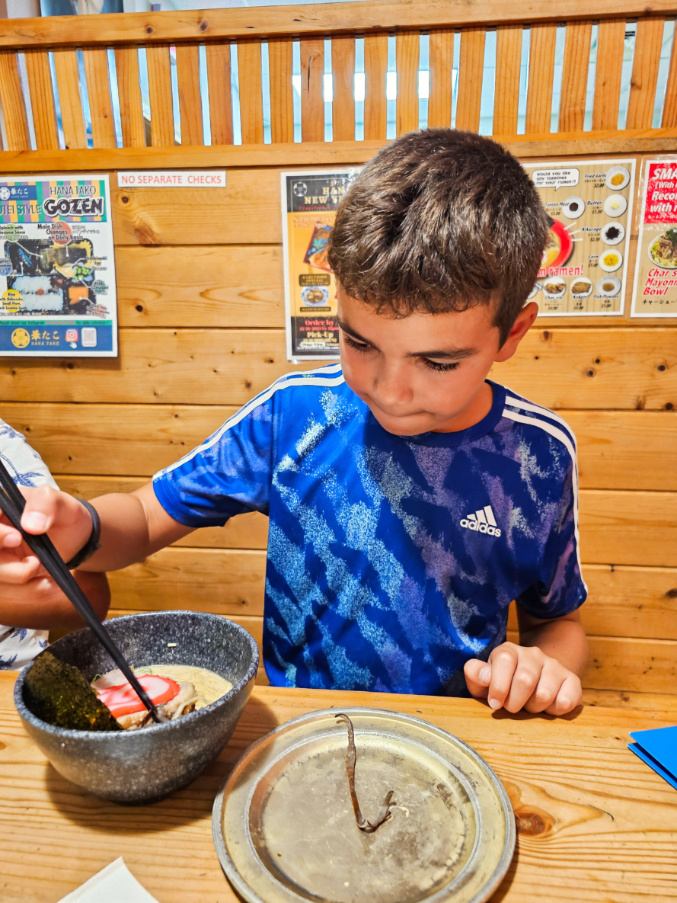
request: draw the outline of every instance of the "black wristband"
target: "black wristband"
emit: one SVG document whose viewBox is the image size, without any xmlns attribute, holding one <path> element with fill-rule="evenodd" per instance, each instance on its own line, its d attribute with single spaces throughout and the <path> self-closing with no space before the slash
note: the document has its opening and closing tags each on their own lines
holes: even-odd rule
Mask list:
<svg viewBox="0 0 677 903">
<path fill-rule="evenodd" d="M 73 570 L 93 555 L 95 551 L 99 548 L 100 540 L 101 527 L 99 514 L 91 504 L 83 499 L 77 499 L 88 511 L 92 519 L 92 530 L 89 538 L 86 544 L 65 564 L 69 570 Z"/>
</svg>

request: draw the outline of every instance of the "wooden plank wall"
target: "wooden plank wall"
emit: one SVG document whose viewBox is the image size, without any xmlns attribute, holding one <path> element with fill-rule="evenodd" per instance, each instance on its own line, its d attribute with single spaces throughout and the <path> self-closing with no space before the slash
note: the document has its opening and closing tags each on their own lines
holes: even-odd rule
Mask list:
<svg viewBox="0 0 677 903">
<path fill-rule="evenodd" d="M 132 489 L 199 442 L 239 406 L 292 366 L 285 359 L 279 173 L 286 168 L 360 164 L 386 141 L 387 34 L 395 34 L 399 83 L 396 129 L 399 134 L 419 126 L 416 84 L 420 34 L 430 35 L 430 125 L 450 125 L 478 129 L 486 29 L 497 29 L 494 134 L 523 159 L 587 156 L 644 156 L 677 149 L 677 65 L 673 51 L 661 127 L 651 128 L 657 81 L 657 50 L 671 7 L 665 0 L 654 2 L 650 15 L 630 0 L 600 1 L 593 20 L 580 0 L 566 0 L 557 8 L 559 25 L 544 12 L 525 14 L 517 0 L 439 4 L 394 0 L 350 5 L 119 16 L 7 21 L 0 32 L 0 98 L 7 141 L 0 155 L 0 172 L 107 171 L 111 176 L 120 330 L 118 360 L 0 359 L 0 416 L 24 432 L 47 461 L 63 488 L 87 498 L 105 491 Z M 527 337 L 517 358 L 497 368 L 494 377 L 565 416 L 579 436 L 582 552 L 591 599 L 582 611 L 593 654 L 584 680 L 592 701 L 612 701 L 628 694 L 674 692 L 677 669 L 677 449 L 674 411 L 677 404 L 677 328 L 673 320 L 633 320 L 624 317 L 541 319 Z M 206 529 L 138 565 L 112 575 L 113 613 L 168 608 L 211 610 L 239 620 L 260 639 L 266 538 L 266 519 L 247 514 L 220 530 Z M 227 166 L 226 189 L 119 189 L 119 169 Z M 618 130 L 622 49 L 628 20 L 638 20 L 627 124 Z M 353 90 L 355 40 L 363 37 L 366 84 L 364 141 L 356 141 Z M 322 82 L 326 38 L 331 38 L 334 81 L 333 142 L 325 142 Z M 550 132 L 556 35 L 566 21 L 559 131 Z M 302 141 L 294 145 L 291 77 L 294 39 L 300 42 Z M 591 131 L 583 130 L 592 25 L 598 28 L 599 51 Z M 527 29 L 531 41 L 525 134 L 517 135 L 521 47 Z M 87 150 L 76 54 L 83 47 L 94 145 Z M 137 47 L 146 47 L 152 120 L 143 122 Z M 234 47 L 237 51 L 242 146 L 233 146 L 235 111 L 230 86 Z M 169 55 L 176 44 L 180 124 L 174 124 Z M 270 91 L 272 145 L 264 144 L 263 89 Z M 205 44 L 208 97 L 200 92 L 198 46 Z M 120 97 L 122 142 L 115 135 L 110 90 Z M 201 105 L 209 106 L 211 146 L 203 146 Z M 24 52 L 32 114 L 27 113 L 19 54 Z M 53 92 L 61 97 L 63 147 L 59 143 Z M 269 54 L 270 85 L 262 85 L 261 53 Z M 636 201 L 629 266 L 632 273 L 639 205 Z M 454 35 L 460 34 L 460 59 L 454 60 Z M 105 48 L 115 49 L 114 78 Z M 54 51 L 55 85 L 51 82 L 49 52 Z M 450 71 L 459 68 L 455 98 Z"/>
</svg>

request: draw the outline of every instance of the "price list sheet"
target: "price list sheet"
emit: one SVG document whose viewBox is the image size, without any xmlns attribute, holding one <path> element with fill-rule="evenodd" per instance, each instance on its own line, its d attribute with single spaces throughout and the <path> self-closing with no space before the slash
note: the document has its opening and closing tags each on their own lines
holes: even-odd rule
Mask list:
<svg viewBox="0 0 677 903">
<path fill-rule="evenodd" d="M 529 163 L 524 165 L 543 201 L 549 219 L 550 229 L 541 269 L 529 298 L 538 302 L 540 316 L 622 315 L 627 277 L 627 264 L 635 173 L 635 159 Z"/>
</svg>

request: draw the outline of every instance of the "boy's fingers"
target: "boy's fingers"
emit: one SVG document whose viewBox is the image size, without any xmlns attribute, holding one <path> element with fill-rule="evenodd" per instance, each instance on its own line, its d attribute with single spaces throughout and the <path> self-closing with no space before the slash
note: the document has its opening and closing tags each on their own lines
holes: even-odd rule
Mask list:
<svg viewBox="0 0 677 903">
<path fill-rule="evenodd" d="M 23 540 L 19 531 L 12 525 L 7 517 L 4 513 L 0 512 L 0 549 L 5 548 L 15 548 L 20 545 Z"/>
<path fill-rule="evenodd" d="M 531 713 L 538 713 L 546 711 L 554 704 L 560 690 L 566 678 L 565 674 L 544 667 L 539 681 L 531 697 L 524 705 L 525 710 Z"/>
<path fill-rule="evenodd" d="M 491 677 L 491 668 L 486 662 L 476 659 L 471 659 L 464 664 L 464 672 L 468 689 L 471 695 L 476 698 L 486 698 Z"/>
<path fill-rule="evenodd" d="M 26 493 L 26 503 L 21 520 L 22 527 L 26 532 L 37 535 L 47 532 L 51 527 L 63 507 L 63 494 L 47 486 L 34 489 L 30 494 Z"/>
<path fill-rule="evenodd" d="M 11 526 L 2 524 L 0 527 L 0 548 L 13 549 L 18 548 L 21 544 L 23 540 L 20 532 Z"/>
<path fill-rule="evenodd" d="M 542 670 L 539 665 L 520 661 L 514 671 L 509 691 L 503 704 L 504 708 L 514 714 L 524 708 L 537 690 L 541 679 Z M 552 698 L 547 701 L 552 701 Z"/>
<path fill-rule="evenodd" d="M 68 561 L 84 544 L 92 531 L 92 519 L 88 510 L 78 499 L 48 486 L 23 489 L 26 501 L 21 520 L 22 529 L 27 533 L 33 535 L 49 534 L 59 553 Z M 20 533 L 8 525 L 5 529 L 0 523 L 0 549 L 20 549 L 21 544 Z M 0 571 L 0 583 L 4 579 Z M 29 549 L 24 544 L 23 549 Z"/>
<path fill-rule="evenodd" d="M 51 526 L 55 515 L 59 509 L 59 497 L 61 493 L 49 487 L 32 488 L 28 487 L 18 487 L 25 499 L 25 505 L 21 520 L 22 527 L 25 532 L 36 535 L 45 533 Z M 11 525 L 7 517 L 3 515 L 0 524 L 0 549 L 19 549 L 24 541 L 20 532 Z"/>
<path fill-rule="evenodd" d="M 26 500 L 21 520 L 22 528 L 27 532 L 33 534 L 40 534 L 46 532 L 50 527 L 57 504 L 55 498 L 59 494 L 50 487 L 30 488 L 17 486 Z M 17 548 L 23 540 L 21 534 L 9 521 L 6 515 L 0 515 L 0 548 Z"/>
<path fill-rule="evenodd" d="M 487 696 L 490 708 L 497 709 L 503 706 L 510 691 L 518 660 L 517 648 L 507 642 L 494 650 L 490 655 L 491 675 L 491 680 Z"/>
<path fill-rule="evenodd" d="M 570 673 L 563 682 L 554 701 L 545 711 L 549 714 L 558 716 L 566 714 L 578 706 L 581 702 L 582 698 L 582 691 L 580 679 L 574 674 Z"/>
<path fill-rule="evenodd" d="M 19 585 L 27 583 L 40 574 L 41 570 L 41 566 L 37 557 L 30 555 L 19 560 L 16 555 L 0 552 L 0 583 Z"/>
</svg>

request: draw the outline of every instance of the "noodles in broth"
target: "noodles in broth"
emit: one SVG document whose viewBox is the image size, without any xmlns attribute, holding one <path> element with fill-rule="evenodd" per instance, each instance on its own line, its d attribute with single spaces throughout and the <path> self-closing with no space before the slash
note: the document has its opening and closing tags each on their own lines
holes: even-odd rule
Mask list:
<svg viewBox="0 0 677 903">
<path fill-rule="evenodd" d="M 153 675 L 170 678 L 178 682 L 191 682 L 195 688 L 195 710 L 200 709 L 210 704 L 223 696 L 232 689 L 232 683 L 206 668 L 170 664 L 172 665 L 152 665 L 135 669 L 136 676 Z"/>
</svg>

